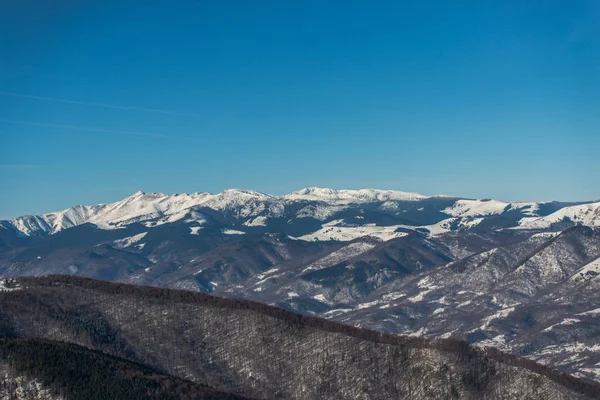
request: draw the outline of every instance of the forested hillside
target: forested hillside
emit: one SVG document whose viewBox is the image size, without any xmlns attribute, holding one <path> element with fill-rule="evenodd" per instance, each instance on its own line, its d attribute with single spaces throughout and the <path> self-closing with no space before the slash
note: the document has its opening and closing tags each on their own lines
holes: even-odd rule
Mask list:
<svg viewBox="0 0 600 400">
<path fill-rule="evenodd" d="M 40 278 L 21 278 L 0 294 L 0 331 L 3 337 L 38 338 L 66 341 L 145 365 L 163 374 L 171 375 L 220 390 L 254 398 L 311 399 L 460 399 L 580 399 L 597 397 L 600 392 L 598 384 L 575 378 L 532 362 L 491 350 L 477 350 L 465 342 L 454 340 L 429 341 L 420 338 L 391 335 L 347 326 L 323 319 L 306 317 L 277 308 L 244 300 L 220 298 L 200 293 L 109 283 L 74 277 L 53 276 Z"/>
<path fill-rule="evenodd" d="M 98 400 L 130 399 L 199 400 L 242 400 L 243 397 L 220 392 L 182 379 L 158 373 L 150 368 L 72 344 L 35 339 L 1 339 L 0 344 L 0 399 L 39 400 L 60 400 L 75 399 Z"/>
</svg>

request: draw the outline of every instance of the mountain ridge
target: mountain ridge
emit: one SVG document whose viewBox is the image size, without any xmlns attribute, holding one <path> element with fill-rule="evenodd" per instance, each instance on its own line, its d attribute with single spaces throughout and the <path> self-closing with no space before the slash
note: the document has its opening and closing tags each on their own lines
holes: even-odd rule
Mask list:
<svg viewBox="0 0 600 400">
<path fill-rule="evenodd" d="M 279 196 L 275 196 L 251 190 L 230 189 L 214 194 L 203 192 L 177 194 L 149 193 L 138 191 L 116 202 L 85 206 L 79 205 L 58 211 L 35 215 L 27 215 L 0 221 L 0 226 L 15 230 L 22 235 L 51 234 L 87 223 L 93 224 L 102 229 L 117 229 L 123 226 L 139 222 L 157 225 L 178 221 L 187 217 L 190 222 L 196 219 L 188 214 L 196 208 L 207 208 L 217 211 L 233 210 L 236 218 L 247 218 L 245 226 L 261 226 L 268 217 L 281 217 L 285 207 L 293 203 L 321 203 L 321 217 L 341 211 L 352 205 L 380 203 L 380 209 L 392 212 L 399 208 L 398 203 L 423 201 L 437 199 L 448 201 L 456 200 L 440 211 L 446 215 L 446 225 L 456 222 L 453 218 L 468 218 L 470 223 L 463 226 L 477 226 L 479 218 L 508 213 L 521 213 L 523 218 L 514 225 L 514 229 L 535 229 L 546 228 L 565 218 L 578 218 L 583 212 L 582 223 L 600 225 L 600 203 L 587 202 L 571 203 L 549 202 L 506 202 L 488 199 L 472 199 L 439 195 L 429 196 L 414 193 L 391 190 L 369 189 L 344 190 L 310 187 Z M 567 207 L 577 207 L 542 220 L 553 213 L 539 213 L 540 205 L 564 204 L 556 212 Z M 318 216 L 318 205 L 316 210 L 306 209 L 305 216 Z M 437 224 L 445 222 L 440 219 Z"/>
</svg>

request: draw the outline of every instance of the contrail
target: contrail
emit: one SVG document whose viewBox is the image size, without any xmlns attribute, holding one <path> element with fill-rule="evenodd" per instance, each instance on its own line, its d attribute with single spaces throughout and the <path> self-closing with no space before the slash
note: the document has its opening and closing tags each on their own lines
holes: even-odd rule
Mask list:
<svg viewBox="0 0 600 400">
<path fill-rule="evenodd" d="M 170 110 L 146 108 L 131 106 L 125 106 L 108 104 L 89 102 L 71 100 L 31 95 L 16 93 L 0 91 L 0 95 L 32 99 L 48 101 L 71 104 L 83 105 L 115 109 L 135 111 L 163 114 L 185 116 L 199 116 L 196 114 L 180 112 Z"/>
<path fill-rule="evenodd" d="M 66 125 L 54 124 L 50 123 L 34 122 L 17 120 L 13 120 L 0 118 L 0 122 L 4 122 L 14 124 L 42 127 L 50 127 L 54 128 L 74 130 L 94 132 L 114 134 L 123 135 L 142 136 L 146 137 L 167 138 L 177 138 L 182 139 L 183 137 L 179 136 L 175 136 L 160 134 L 142 132 L 126 131 L 105 129 Z"/>
</svg>

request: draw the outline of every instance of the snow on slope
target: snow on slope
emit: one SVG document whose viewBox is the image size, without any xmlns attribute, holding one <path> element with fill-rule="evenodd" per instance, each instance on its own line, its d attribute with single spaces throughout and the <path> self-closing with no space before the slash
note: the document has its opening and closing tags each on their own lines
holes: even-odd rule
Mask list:
<svg viewBox="0 0 600 400">
<path fill-rule="evenodd" d="M 416 228 L 425 229 L 429 231 L 430 235 L 434 236 L 443 234 L 452 231 L 452 226 L 454 225 L 456 229 L 463 230 L 470 229 L 475 227 L 485 220 L 483 217 L 475 217 L 477 218 L 469 217 L 464 218 L 456 217 L 445 219 L 437 223 L 429 225 L 424 225 L 416 227 Z M 409 226 L 403 226 L 408 229 L 414 228 Z"/>
<path fill-rule="evenodd" d="M 40 215 L 29 216 L 25 216 L 9 221 L 9 223 L 22 233 L 28 235 L 39 231 L 49 233 L 54 233 L 60 230 L 65 229 L 85 223 L 91 216 L 95 215 L 99 206 L 78 206 L 58 212 Z"/>
<path fill-rule="evenodd" d="M 376 245 L 375 243 L 359 241 L 361 242 L 354 242 L 347 245 L 308 265 L 301 273 L 303 274 L 308 272 L 322 269 L 342 262 L 366 252 L 374 248 Z"/>
<path fill-rule="evenodd" d="M 211 195 L 202 205 L 215 210 L 222 210 L 232 212 L 238 218 L 244 218 L 256 216 L 260 213 L 266 212 L 271 216 L 278 216 L 283 215 L 284 207 L 281 201 L 276 197 L 258 192 L 249 190 L 229 189 L 215 195 Z"/>
<path fill-rule="evenodd" d="M 150 227 L 176 221 L 190 215 L 188 222 L 195 220 L 195 214 L 200 223 L 204 222 L 204 217 L 197 213 L 190 214 L 190 208 L 200 205 L 217 210 L 228 210 L 239 216 L 250 216 L 265 211 L 270 211 L 276 214 L 282 210 L 282 206 L 271 207 L 269 200 L 273 197 L 256 192 L 231 189 L 217 194 L 203 193 L 167 195 L 158 193 L 150 193 L 138 192 L 118 202 L 91 206 L 78 206 L 62 211 L 35 216 L 23 216 L 8 222 L 24 234 L 29 235 L 41 232 L 52 234 L 65 229 L 87 223 L 92 223 L 103 229 L 115 229 L 125 225 L 141 221 Z"/>
<path fill-rule="evenodd" d="M 246 234 L 245 232 L 237 230 L 231 229 L 224 229 L 222 230 L 223 234 L 230 235 L 242 235 Z"/>
<path fill-rule="evenodd" d="M 547 216 L 539 218 L 525 218 L 520 221 L 519 226 L 514 229 L 545 229 L 550 228 L 553 224 L 568 220 L 580 225 L 595 227 L 600 227 L 600 202 L 586 204 L 566 207 L 565 207 Z"/>
<path fill-rule="evenodd" d="M 259 226 L 266 226 L 267 217 L 263 216 L 258 216 L 258 217 L 251 219 L 248 220 L 243 223 L 244 226 L 254 227 Z"/>
<path fill-rule="evenodd" d="M 291 218 L 313 218 L 325 222 L 341 212 L 361 204 L 379 203 L 379 210 L 395 213 L 403 208 L 402 202 L 414 202 L 430 198 L 419 194 L 387 190 L 364 189 L 358 190 L 340 190 L 312 187 L 278 197 L 249 190 L 229 189 L 216 194 L 202 193 L 166 195 L 167 194 L 137 192 L 127 198 L 113 203 L 88 206 L 77 206 L 61 211 L 40 215 L 24 216 L 8 221 L 1 221 L 3 227 L 14 228 L 27 236 L 42 233 L 53 234 L 62 230 L 88 223 L 93 224 L 103 229 L 117 229 L 133 223 L 143 223 L 147 228 L 177 221 L 185 218 L 185 222 L 200 226 L 208 221 L 195 207 L 209 208 L 226 214 L 227 218 L 244 219 L 243 225 L 250 227 L 267 226 L 270 219 L 283 217 L 289 209 L 296 210 Z M 567 207 L 541 219 L 538 214 L 538 203 L 509 203 L 496 200 L 472 200 L 460 199 L 442 211 L 451 218 L 421 228 L 429 229 L 432 235 L 458 229 L 470 229 L 481 223 L 486 217 L 514 210 L 525 216 L 519 223 L 521 229 L 536 229 L 549 227 L 552 223 L 567 218 L 584 225 L 600 226 L 600 203 Z M 375 228 L 365 225 L 339 226 L 333 235 L 337 240 L 348 240 L 369 234 L 384 240 L 397 236 L 393 231 L 401 225 L 387 229 Z M 310 240 L 331 238 L 332 228 L 324 226 L 322 230 L 313 233 Z M 316 201 L 311 204 L 302 204 L 306 201 Z M 198 234 L 199 228 L 191 233 Z"/>
<path fill-rule="evenodd" d="M 207 193 L 193 194 L 167 195 L 154 193 L 148 194 L 142 192 L 138 192 L 120 202 L 108 205 L 93 218 L 88 221 L 106 229 L 116 228 L 122 225 L 154 219 L 159 219 L 148 225 L 153 226 L 175 221 L 185 217 L 191 207 L 201 204 L 207 200 L 211 195 Z"/>
<path fill-rule="evenodd" d="M 6 282 L 2 283 L 4 282 L 0 281 L 0 292 L 3 291 L 11 291 L 20 289 L 22 288 L 18 286 L 12 287 L 8 287 L 6 286 Z"/>
<path fill-rule="evenodd" d="M 139 234 L 113 241 L 112 244 L 113 247 L 119 249 L 123 249 L 131 246 L 137 243 L 146 236 L 147 232 L 144 232 Z"/>
<path fill-rule="evenodd" d="M 189 215 L 192 207 L 200 206 L 231 213 L 237 218 L 245 218 L 260 217 L 246 222 L 246 226 L 260 226 L 265 224 L 267 216 L 276 217 L 283 215 L 286 202 L 301 200 L 318 200 L 334 204 L 330 206 L 319 206 L 303 208 L 296 217 L 312 217 L 323 220 L 345 208 L 344 204 L 399 200 L 417 200 L 427 198 L 418 194 L 392 191 L 365 189 L 361 190 L 342 190 L 309 188 L 280 197 L 273 196 L 249 190 L 229 189 L 217 194 L 203 193 L 167 195 L 159 193 L 145 193 L 140 191 L 118 202 L 88 206 L 77 206 L 61 211 L 33 216 L 24 216 L 6 222 L 25 235 L 40 233 L 53 234 L 62 230 L 88 223 L 94 224 L 103 229 L 115 229 L 133 223 L 143 223 L 149 227 L 177 221 Z M 193 214 L 185 221 L 190 222 L 195 219 Z M 198 222 L 202 222 L 205 217 L 198 217 Z"/>
<path fill-rule="evenodd" d="M 335 213 L 340 212 L 348 208 L 347 206 L 341 205 L 319 204 L 314 205 L 308 205 L 304 207 L 296 214 L 295 218 L 314 218 L 323 221 L 334 215 Z"/>
<path fill-rule="evenodd" d="M 600 257 L 581 268 L 576 273 L 571 276 L 570 280 L 588 280 L 600 275 Z"/>
<path fill-rule="evenodd" d="M 287 194 L 283 198 L 290 200 L 320 201 L 337 204 L 366 203 L 392 201 L 418 201 L 429 197 L 415 193 L 387 190 L 366 189 L 352 190 L 340 190 L 325 188 L 312 187 L 307 188 Z"/>
<path fill-rule="evenodd" d="M 392 239 L 402 237 L 408 234 L 404 232 L 396 232 L 397 229 L 403 227 L 400 225 L 386 226 L 377 226 L 374 224 L 370 224 L 358 226 L 345 226 L 343 220 L 336 220 L 322 225 L 322 228 L 312 233 L 298 237 L 295 239 L 310 241 L 327 241 L 331 240 L 342 241 L 350 241 L 361 237 L 368 236 L 383 241 L 391 240 Z"/>
<path fill-rule="evenodd" d="M 506 211 L 518 210 L 529 216 L 535 216 L 538 209 L 538 204 L 521 202 L 509 203 L 496 200 L 457 200 L 454 205 L 442 211 L 448 214 L 457 217 L 479 217 L 500 214 Z"/>
</svg>

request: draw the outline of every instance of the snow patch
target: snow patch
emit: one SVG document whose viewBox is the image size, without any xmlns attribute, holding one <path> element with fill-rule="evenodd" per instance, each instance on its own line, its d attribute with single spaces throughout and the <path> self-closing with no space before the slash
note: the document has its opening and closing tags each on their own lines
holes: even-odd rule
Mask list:
<svg viewBox="0 0 600 400">
<path fill-rule="evenodd" d="M 368 308 L 376 306 L 380 304 L 380 302 L 376 300 L 376 301 L 369 302 L 360 304 L 358 305 L 358 309 L 361 309 Z"/>
<path fill-rule="evenodd" d="M 509 203 L 496 200 L 457 200 L 452 206 L 443 210 L 444 213 L 456 217 L 477 217 L 501 214 L 507 207 Z"/>
<path fill-rule="evenodd" d="M 320 315 L 324 318 L 333 318 L 346 313 L 353 311 L 355 309 L 349 308 L 341 308 L 337 309 L 331 310 Z"/>
<path fill-rule="evenodd" d="M 303 274 L 312 271 L 318 270 L 329 267 L 359 255 L 368 251 L 375 247 L 375 243 L 363 242 L 355 242 L 347 245 L 308 265 L 301 273 Z"/>
<path fill-rule="evenodd" d="M 388 226 L 377 226 L 373 224 L 361 225 L 345 225 L 343 220 L 336 220 L 322 225 L 322 228 L 310 234 L 297 237 L 298 240 L 313 241 L 327 241 L 331 240 L 338 241 L 350 241 L 358 238 L 368 236 L 381 241 L 385 241 L 409 235 L 404 232 L 395 232 L 401 227 L 400 225 Z"/>
<path fill-rule="evenodd" d="M 313 296 L 314 299 L 324 303 L 328 303 L 327 299 L 326 298 L 323 294 L 320 294 Z"/>
<path fill-rule="evenodd" d="M 595 309 L 591 310 L 581 313 L 575 315 L 593 315 L 600 314 L 600 308 Z"/>
<path fill-rule="evenodd" d="M 484 325 L 480 328 L 484 329 L 489 327 L 492 322 L 493 321 L 497 319 L 501 319 L 505 318 L 512 313 L 515 309 L 515 307 L 509 307 L 502 309 L 497 312 L 496 313 L 486 317 L 481 320 Z"/>
<path fill-rule="evenodd" d="M 431 292 L 433 290 L 425 290 L 416 295 L 407 299 L 408 301 L 413 302 L 419 302 L 424 300 L 425 296 Z"/>
<path fill-rule="evenodd" d="M 309 205 L 303 208 L 296 214 L 296 218 L 313 218 L 318 220 L 323 221 L 329 218 L 335 214 L 344 210 L 348 208 L 347 206 L 334 205 L 326 204 L 317 204 L 315 205 Z"/>
<path fill-rule="evenodd" d="M 425 327 L 421 327 L 420 329 L 414 332 L 408 333 L 408 336 L 423 336 L 427 333 L 427 329 Z"/>
<path fill-rule="evenodd" d="M 555 324 L 554 324 L 541 331 L 543 332 L 547 332 L 551 331 L 554 327 L 558 326 L 571 325 L 581 322 L 581 320 L 572 318 L 566 318 L 568 319 L 564 319 L 562 322 Z"/>
<path fill-rule="evenodd" d="M 477 346 L 480 347 L 489 347 L 502 348 L 506 346 L 506 340 L 504 335 L 499 335 L 489 339 L 483 340 L 474 344 Z"/>
<path fill-rule="evenodd" d="M 265 226 L 266 226 L 267 217 L 263 216 L 259 216 L 248 220 L 243 223 L 244 226 L 252 227 Z"/>
<path fill-rule="evenodd" d="M 2 281 L 0 281 L 0 291 L 12 291 L 17 290 L 22 288 L 17 284 L 16 283 L 12 284 L 8 284 L 6 280 Z"/>
<path fill-rule="evenodd" d="M 242 235 L 246 234 L 245 232 L 237 230 L 229 229 L 223 229 L 222 232 L 223 234 L 230 235 Z"/>
<path fill-rule="evenodd" d="M 352 190 L 340 190 L 325 188 L 312 187 L 290 193 L 284 196 L 285 199 L 292 200 L 319 201 L 337 204 L 367 203 L 391 201 L 418 201 L 429 197 L 415 193 L 387 190 L 368 189 Z"/>
<path fill-rule="evenodd" d="M 403 293 L 389 293 L 383 295 L 383 300 L 386 301 L 393 301 L 407 296 Z"/>
<path fill-rule="evenodd" d="M 190 227 L 190 234 L 193 235 L 199 235 L 199 231 L 204 228 L 201 226 L 192 226 L 194 227 Z"/>
<path fill-rule="evenodd" d="M 144 232 L 139 234 L 124 238 L 116 240 L 111 243 L 112 247 L 119 249 L 123 249 L 131 246 L 137 243 L 146 236 L 147 232 Z"/>
<path fill-rule="evenodd" d="M 279 271 L 279 268 L 272 268 L 260 274 L 256 275 L 256 276 L 259 280 L 263 279 L 267 276 L 275 273 Z"/>
<path fill-rule="evenodd" d="M 578 281 L 589 280 L 599 275 L 600 275 L 600 257 L 581 268 L 576 273 L 572 275 L 570 279 Z"/>
<path fill-rule="evenodd" d="M 539 218 L 530 218 L 519 221 L 519 226 L 513 229 L 549 229 L 553 224 L 568 220 L 578 225 L 581 225 L 593 227 L 600 227 L 600 202 L 573 206 L 565 207 L 547 216 Z"/>
</svg>

